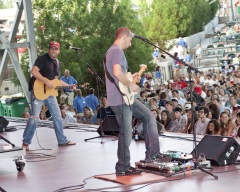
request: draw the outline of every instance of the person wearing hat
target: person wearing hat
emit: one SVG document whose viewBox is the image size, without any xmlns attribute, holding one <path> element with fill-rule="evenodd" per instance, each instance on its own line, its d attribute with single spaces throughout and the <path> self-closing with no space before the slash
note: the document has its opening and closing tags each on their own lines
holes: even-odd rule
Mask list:
<svg viewBox="0 0 240 192">
<path fill-rule="evenodd" d="M 173 97 L 171 100 L 173 104 L 173 109 L 177 107 L 178 103 L 178 99 Z"/>
<path fill-rule="evenodd" d="M 177 106 L 174 110 L 174 119 L 175 119 L 172 125 L 169 130 L 170 132 L 174 132 L 183 133 L 187 123 L 186 118 L 185 118 L 182 116 L 183 112 L 182 108 L 178 107 Z"/>
<path fill-rule="evenodd" d="M 68 140 L 66 136 L 64 135 L 61 114 L 56 96 L 50 96 L 43 100 L 36 99 L 33 89 L 34 84 L 36 79 L 41 82 L 47 87 L 51 89 L 55 87 L 53 80 L 60 77 L 61 68 L 61 64 L 57 58 L 60 52 L 60 43 L 55 41 L 49 42 L 48 53 L 38 57 L 35 62 L 34 66 L 33 66 L 31 71 L 32 77 L 29 82 L 29 90 L 31 94 L 31 115 L 28 120 L 26 128 L 23 134 L 23 142 L 22 147 L 27 150 L 29 149 L 29 145 L 31 144 L 33 136 L 35 132 L 36 128 L 36 124 L 39 119 L 39 115 L 41 111 L 43 103 L 45 103 L 48 109 L 52 116 L 54 128 L 58 143 L 58 146 L 64 146 L 75 145 L 76 143 Z M 70 85 L 60 80 L 62 86 L 70 86 Z M 72 88 L 75 89 L 75 87 Z"/>
</svg>

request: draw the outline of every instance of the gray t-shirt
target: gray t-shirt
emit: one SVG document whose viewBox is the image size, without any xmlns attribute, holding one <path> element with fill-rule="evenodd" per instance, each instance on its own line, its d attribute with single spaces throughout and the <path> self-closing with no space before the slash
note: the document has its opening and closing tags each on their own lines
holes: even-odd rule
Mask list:
<svg viewBox="0 0 240 192">
<path fill-rule="evenodd" d="M 128 64 L 124 53 L 122 49 L 117 46 L 118 45 L 113 44 L 108 50 L 106 56 L 106 67 L 109 73 L 115 81 L 118 86 L 119 82 L 116 78 L 113 73 L 113 66 L 116 64 L 120 64 L 122 69 L 122 72 L 125 74 L 128 68 Z M 122 95 L 119 91 L 115 85 L 115 84 L 110 81 L 105 73 L 106 84 L 106 88 L 108 105 L 111 106 L 116 106 L 121 105 L 125 103 L 123 99 Z"/>
</svg>

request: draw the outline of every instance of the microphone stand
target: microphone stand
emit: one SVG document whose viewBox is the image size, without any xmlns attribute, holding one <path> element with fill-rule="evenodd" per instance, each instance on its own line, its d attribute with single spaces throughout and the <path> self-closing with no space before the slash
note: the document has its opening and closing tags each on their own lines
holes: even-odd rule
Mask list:
<svg viewBox="0 0 240 192">
<path fill-rule="evenodd" d="M 104 81 L 101 78 L 97 73 L 88 63 L 84 61 L 84 63 L 89 72 L 93 75 L 95 75 L 97 86 L 97 94 L 99 102 L 99 106 L 100 118 L 100 127 L 99 127 L 101 132 L 100 136 L 90 138 L 86 139 L 84 139 L 85 142 L 89 140 L 91 140 L 97 138 L 102 138 L 101 143 L 102 145 L 103 141 L 103 137 L 105 137 L 103 130 L 102 123 L 102 121 L 101 116 L 102 118 L 100 107 L 101 109 L 101 102 L 99 98 L 100 98 L 100 82 L 105 85 Z M 75 51 L 79 56 L 80 58 L 80 53 L 77 51 L 82 49 L 79 48 L 70 46 L 69 48 L 75 50 Z"/>
<path fill-rule="evenodd" d="M 157 48 L 162 52 L 166 54 L 173 59 L 177 61 L 187 67 L 187 69 L 189 77 L 189 81 L 187 82 L 190 86 L 190 92 L 191 108 L 192 116 L 191 125 L 193 129 L 193 134 L 194 150 L 194 157 L 196 161 L 194 162 L 195 168 L 196 169 L 198 169 L 212 176 L 216 179 L 218 179 L 218 176 L 211 173 L 202 168 L 199 162 L 198 157 L 197 147 L 196 135 L 196 131 L 194 127 L 194 121 L 195 123 L 193 112 L 194 114 L 193 103 L 193 88 L 192 84 L 193 84 L 191 72 L 194 71 L 196 72 L 194 73 L 200 73 L 202 74 L 204 72 L 201 72 L 197 69 L 183 61 L 178 58 L 174 57 L 173 55 L 166 51 L 160 48 L 149 40 L 143 37 L 134 35 L 134 37 L 139 39 Z M 163 56 L 162 54 L 161 57 L 165 58 L 164 54 Z"/>
</svg>

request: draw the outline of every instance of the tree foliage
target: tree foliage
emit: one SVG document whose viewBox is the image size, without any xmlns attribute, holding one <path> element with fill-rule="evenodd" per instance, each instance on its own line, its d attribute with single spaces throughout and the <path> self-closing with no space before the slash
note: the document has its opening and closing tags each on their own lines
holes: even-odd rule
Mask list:
<svg viewBox="0 0 240 192">
<path fill-rule="evenodd" d="M 146 14 L 146 9 L 144 4 L 144 0 L 141 0 L 140 4 L 141 8 L 139 14 L 141 15 L 143 23 L 147 23 L 143 26 L 147 32 L 148 37 L 153 40 L 157 42 L 161 45 L 165 45 L 165 41 L 179 37 L 185 37 L 202 31 L 203 26 L 213 19 L 216 13 L 218 6 L 218 1 L 212 4 L 205 0 L 199 0 L 195 1 L 191 0 L 154 0 L 152 4 L 150 13 Z"/>
<path fill-rule="evenodd" d="M 61 0 L 35 0 L 33 6 L 35 31 L 38 50 L 38 54 L 40 55 L 46 52 L 48 48 L 48 43 L 53 40 L 60 42 L 61 46 L 61 51 L 59 58 L 63 65 L 62 70 L 69 69 L 73 77 L 77 79 L 80 84 L 84 82 L 89 82 L 92 87 L 96 88 L 96 77 L 89 72 L 87 64 L 89 64 L 104 81 L 103 60 L 104 56 L 108 48 L 110 47 L 114 40 L 116 30 L 120 27 L 125 26 L 134 32 L 144 34 L 141 22 L 137 19 L 137 15 L 131 8 L 130 0 L 123 0 L 119 2 L 115 0 L 83 0 L 79 1 Z M 132 43 L 132 48 L 125 52 L 126 53 L 130 68 L 134 72 L 139 71 L 139 64 L 144 63 L 148 63 L 151 59 L 151 48 L 147 45 L 140 42 L 134 39 Z M 75 47 L 79 47 L 81 50 L 77 52 L 68 49 L 70 45 Z M 105 90 L 104 86 L 101 88 Z"/>
</svg>

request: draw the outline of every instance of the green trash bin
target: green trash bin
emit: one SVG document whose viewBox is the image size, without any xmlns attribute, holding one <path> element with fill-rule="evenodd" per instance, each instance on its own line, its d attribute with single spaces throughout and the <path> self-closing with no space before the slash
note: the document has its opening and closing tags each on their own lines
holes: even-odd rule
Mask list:
<svg viewBox="0 0 240 192">
<path fill-rule="evenodd" d="M 238 14 L 240 14 L 240 6 L 237 6 Z"/>
<path fill-rule="evenodd" d="M 25 110 L 25 109 L 28 105 L 27 99 L 24 97 L 14 97 L 10 98 L 6 98 L 6 105 L 5 107 L 7 112 L 7 116 L 12 117 L 22 117 L 22 115 Z"/>
<path fill-rule="evenodd" d="M 6 99 L 12 98 L 9 96 L 2 96 L 0 99 L 1 100 L 2 110 L 2 116 L 8 116 L 8 107 L 7 109 L 8 105 L 6 103 Z"/>
<path fill-rule="evenodd" d="M 4 116 L 4 109 L 2 103 L 0 101 L 0 116 Z"/>
</svg>

